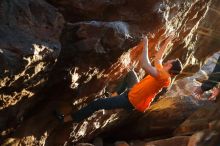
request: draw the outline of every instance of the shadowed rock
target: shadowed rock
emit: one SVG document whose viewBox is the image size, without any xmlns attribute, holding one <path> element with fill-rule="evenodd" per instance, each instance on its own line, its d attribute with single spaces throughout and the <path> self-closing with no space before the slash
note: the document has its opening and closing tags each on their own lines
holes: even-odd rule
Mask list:
<svg viewBox="0 0 220 146">
<path fill-rule="evenodd" d="M 15 0 L 2 0 L 0 3 L 0 96 L 0 130 L 14 126 L 23 120 L 23 116 L 27 113 L 28 109 L 32 108 L 42 98 L 34 96 L 40 92 L 47 81 L 49 72 L 51 71 L 59 55 L 61 48 L 59 40 L 59 36 L 62 30 L 64 21 L 62 15 L 52 6 L 42 0 L 37 1 L 29 0 L 21 0 L 23 1 Z"/>
</svg>

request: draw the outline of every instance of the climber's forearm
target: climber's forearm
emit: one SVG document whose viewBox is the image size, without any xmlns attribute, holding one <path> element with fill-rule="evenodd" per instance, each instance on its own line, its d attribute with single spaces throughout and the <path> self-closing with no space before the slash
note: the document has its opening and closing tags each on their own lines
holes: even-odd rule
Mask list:
<svg viewBox="0 0 220 146">
<path fill-rule="evenodd" d="M 144 41 L 144 47 L 142 53 L 142 61 L 141 59 L 142 68 L 150 75 L 154 77 L 157 77 L 158 73 L 157 75 L 157 70 L 153 67 L 149 59 L 148 52 L 148 39 L 146 36 L 143 41 Z"/>
<path fill-rule="evenodd" d="M 162 64 L 164 54 L 167 49 L 167 45 L 168 45 L 172 38 L 173 37 L 168 37 L 162 45 L 161 45 L 159 50 L 156 54 L 154 59 L 155 61 L 154 62 L 158 64 Z"/>
</svg>

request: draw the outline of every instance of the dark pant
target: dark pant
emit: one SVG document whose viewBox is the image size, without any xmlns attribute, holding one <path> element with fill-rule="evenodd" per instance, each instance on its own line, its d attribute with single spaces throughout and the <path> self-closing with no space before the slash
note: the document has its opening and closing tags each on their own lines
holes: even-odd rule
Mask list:
<svg viewBox="0 0 220 146">
<path fill-rule="evenodd" d="M 127 94 L 127 92 L 124 93 L 118 96 L 107 98 L 100 98 L 96 100 L 95 100 L 87 105 L 87 106 L 72 114 L 73 121 L 78 122 L 79 122 L 85 119 L 91 115 L 96 111 L 103 109 L 108 110 L 114 109 L 118 109 L 121 108 L 129 111 L 133 109 L 135 109 L 129 101 Z"/>
</svg>

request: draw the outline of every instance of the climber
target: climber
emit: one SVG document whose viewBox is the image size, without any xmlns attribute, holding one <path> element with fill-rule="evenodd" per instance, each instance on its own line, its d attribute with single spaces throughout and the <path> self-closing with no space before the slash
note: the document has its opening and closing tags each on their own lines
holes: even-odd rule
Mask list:
<svg viewBox="0 0 220 146">
<path fill-rule="evenodd" d="M 107 95 L 108 98 L 110 94 L 112 96 L 117 96 L 121 94 L 122 94 L 128 90 L 130 90 L 135 84 L 139 82 L 139 79 L 137 73 L 136 73 L 134 68 L 132 68 L 121 81 L 120 81 L 118 86 L 115 86 L 117 87 L 113 90 L 116 91 L 112 93 L 112 94 L 108 92 L 107 93 L 108 97 Z M 153 101 L 153 102 L 157 102 L 159 100 L 160 96 L 164 95 L 168 90 L 167 87 L 165 87 L 157 94 L 156 95 Z"/>
<path fill-rule="evenodd" d="M 109 110 L 113 109 L 120 108 L 130 111 L 134 109 L 139 110 L 137 111 L 145 112 L 150 105 L 156 94 L 164 87 L 168 87 L 171 81 L 171 77 L 178 75 L 182 69 L 182 65 L 179 59 L 168 60 L 167 62 L 162 65 L 162 58 L 166 49 L 172 38 L 170 37 L 166 38 L 164 42 L 159 50 L 156 54 L 154 60 L 154 66 L 152 66 L 150 61 L 148 57 L 148 38 L 144 36 L 143 43 L 144 43 L 142 53 L 140 58 L 140 62 L 143 69 L 150 75 L 148 75 L 138 83 L 134 85 L 131 89 L 119 95 L 113 97 L 105 98 L 100 98 L 90 103 L 86 106 L 79 110 L 73 113 L 68 115 L 64 115 L 56 111 L 56 116 L 60 121 L 65 122 L 73 121 L 75 122 L 79 122 L 83 120 L 88 117 L 96 111 L 103 109 Z"/>
<path fill-rule="evenodd" d="M 211 100 L 215 99 L 218 95 L 219 93 L 220 95 L 220 90 L 219 86 L 218 88 L 214 87 L 220 82 L 220 57 L 219 55 L 218 60 L 213 71 L 209 76 L 208 80 L 204 81 L 201 86 L 196 87 L 195 92 L 194 90 L 194 95 L 197 99 L 201 99 L 202 95 L 204 92 L 209 90 L 212 89 L 212 95 L 208 98 Z"/>
</svg>

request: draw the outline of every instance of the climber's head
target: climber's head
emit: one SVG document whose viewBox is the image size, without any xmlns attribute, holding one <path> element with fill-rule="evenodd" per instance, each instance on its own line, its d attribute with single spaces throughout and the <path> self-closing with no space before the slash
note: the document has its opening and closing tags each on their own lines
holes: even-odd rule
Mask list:
<svg viewBox="0 0 220 146">
<path fill-rule="evenodd" d="M 169 60 L 163 64 L 163 68 L 168 71 L 171 76 L 175 76 L 181 73 L 182 69 L 182 64 L 180 60 L 178 59 L 171 59 L 173 60 Z"/>
</svg>

